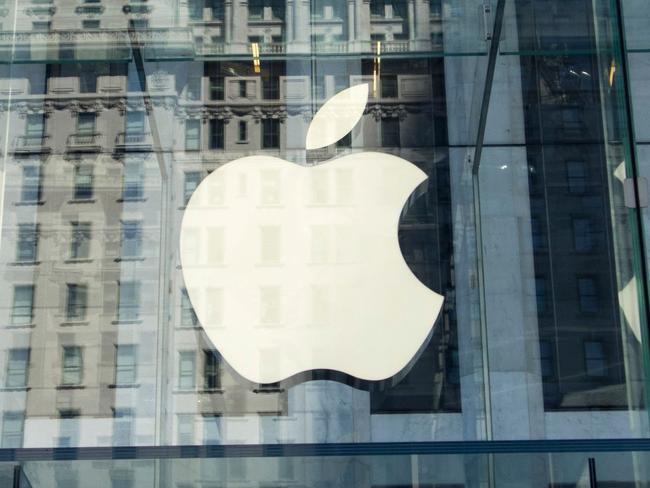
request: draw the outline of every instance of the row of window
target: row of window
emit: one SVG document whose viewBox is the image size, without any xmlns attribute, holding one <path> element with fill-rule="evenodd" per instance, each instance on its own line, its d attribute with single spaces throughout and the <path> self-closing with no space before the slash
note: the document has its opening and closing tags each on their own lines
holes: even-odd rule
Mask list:
<svg viewBox="0 0 650 488">
<path fill-rule="evenodd" d="M 59 434 L 56 443 L 57 447 L 74 447 L 79 445 L 81 412 L 77 409 L 59 409 Z M 18 448 L 22 446 L 25 415 L 23 411 L 5 411 L 2 417 L 2 448 Z M 132 423 L 134 415 L 132 409 L 116 408 L 113 412 L 113 444 L 117 446 L 126 446 L 132 444 L 133 427 Z M 216 444 L 223 440 L 220 414 L 201 414 L 204 444 Z M 184 445 L 195 444 L 195 414 L 178 414 L 178 445 Z M 245 478 L 246 469 L 240 469 L 239 463 L 232 463 L 235 469 L 229 469 L 229 476 L 235 478 Z M 294 471 L 289 469 L 285 475 L 281 475 L 282 479 L 290 475 Z"/>
<path fill-rule="evenodd" d="M 39 145 L 43 144 L 46 131 L 44 115 L 39 114 L 32 114 L 27 117 L 25 136 L 27 143 Z M 96 113 L 79 113 L 77 120 L 77 127 L 74 141 L 92 143 L 92 136 L 96 135 Z M 261 144 L 263 148 L 276 149 L 280 147 L 280 121 L 276 119 L 264 119 L 261 124 L 262 128 Z M 202 123 L 201 119 L 187 119 L 185 127 L 185 150 L 201 150 L 201 129 Z M 224 120 L 210 119 L 208 126 L 208 144 L 210 149 L 224 149 Z M 139 135 L 145 133 L 145 117 L 143 111 L 128 112 L 125 121 L 125 135 Z M 239 121 L 237 128 L 237 143 L 249 143 L 248 121 Z"/>
<path fill-rule="evenodd" d="M 140 283 L 131 281 L 118 281 L 119 289 L 117 311 L 117 321 L 134 321 L 140 319 Z M 33 323 L 34 298 L 35 286 L 30 284 L 14 285 L 14 291 L 11 315 L 11 325 L 16 326 L 28 325 Z M 88 300 L 88 284 L 68 283 L 66 287 L 65 320 L 71 322 L 87 320 Z"/>
<path fill-rule="evenodd" d="M 32 324 L 34 317 L 34 306 L 35 286 L 31 284 L 14 285 L 11 313 L 11 326 L 23 326 Z M 118 321 L 135 321 L 139 319 L 141 310 L 140 302 L 141 294 L 141 284 L 137 281 L 119 281 L 118 285 L 119 291 L 118 295 L 117 314 Z M 65 319 L 72 322 L 86 320 L 88 305 L 88 284 L 68 283 L 66 287 Z M 181 294 L 181 307 L 180 326 L 185 327 L 194 327 L 198 326 L 198 320 L 189 300 L 187 292 L 183 290 Z"/>
<path fill-rule="evenodd" d="M 276 119 L 262 119 L 261 124 L 261 146 L 265 149 L 278 149 L 280 145 L 280 121 Z M 197 151 L 201 150 L 202 123 L 201 119 L 187 119 L 185 126 L 185 151 Z M 381 121 L 382 145 L 390 147 L 400 147 L 400 139 L 399 118 L 388 118 Z M 28 117 L 25 136 L 31 143 L 41 144 L 45 135 L 45 127 L 43 115 L 33 114 Z M 223 120 L 211 119 L 208 124 L 208 146 L 210 150 L 224 149 L 225 124 Z M 84 141 L 83 136 L 93 137 L 96 132 L 95 127 L 96 117 L 95 113 L 79 113 L 77 123 L 76 140 Z M 145 123 L 144 112 L 127 112 L 125 134 L 143 134 L 145 130 Z M 241 119 L 237 124 L 237 143 L 249 143 L 249 126 L 247 121 Z M 76 172 L 84 168 L 89 171 L 88 167 L 78 166 Z M 79 174 L 80 179 L 85 176 Z M 92 138 L 87 140 L 92 143 Z"/>
<path fill-rule="evenodd" d="M 19 224 L 16 249 L 16 261 L 26 263 L 38 261 L 38 250 L 39 224 L 29 224 Z M 138 220 L 126 220 L 121 222 L 121 244 L 120 259 L 141 258 L 142 248 L 142 222 Z M 92 223 L 75 221 L 70 223 L 70 240 L 69 259 L 90 259 L 90 248 L 92 237 Z"/>
<path fill-rule="evenodd" d="M 28 114 L 26 120 L 25 137 L 38 140 L 43 138 L 47 134 L 44 114 Z M 80 136 L 87 135 L 92 135 L 96 133 L 96 124 L 97 114 L 90 112 L 80 112 L 77 116 L 76 130 L 75 134 Z M 138 134 L 145 132 L 145 115 L 143 111 L 130 111 L 126 113 L 125 122 L 125 133 Z"/>
<path fill-rule="evenodd" d="M 196 418 L 200 416 L 203 432 L 203 444 L 217 444 L 223 441 L 223 435 L 222 414 L 205 413 L 200 415 L 192 414 L 177 414 L 177 444 L 182 445 L 196 445 L 195 430 Z M 59 428 L 56 443 L 56 447 L 77 447 L 80 442 L 80 421 L 82 417 L 79 409 L 67 409 L 59 409 Z M 20 448 L 23 444 L 25 413 L 21 411 L 5 411 L 2 416 L 2 434 L 0 448 Z M 114 446 L 127 446 L 132 444 L 134 411 L 128 408 L 114 408 L 113 413 L 113 427 L 112 440 Z M 233 458 L 228 464 L 228 478 L 244 479 L 248 472 L 245 468 L 245 459 Z M 289 479 L 294 476 L 293 463 L 291 459 L 287 458 L 285 463 L 281 463 L 279 475 L 280 479 Z M 112 486 L 123 488 L 124 484 L 120 483 Z"/>
<path fill-rule="evenodd" d="M 77 409 L 60 409 L 59 414 L 59 434 L 56 443 L 57 447 L 74 447 L 79 445 L 81 411 Z M 2 420 L 2 441 L 0 447 L 5 448 L 18 448 L 22 446 L 25 415 L 23 411 L 8 411 L 3 413 Z M 117 446 L 126 446 L 132 444 L 133 427 L 132 423 L 134 415 L 132 409 L 116 408 L 113 412 L 113 444 Z M 203 432 L 203 443 L 208 444 L 216 444 L 222 440 L 221 429 L 221 414 L 202 414 Z M 178 417 L 178 443 L 182 445 L 196 444 L 194 428 L 195 415 L 181 414 Z M 229 474 L 236 478 L 244 478 L 245 470 L 239 475 L 239 470 L 229 470 Z"/>
<path fill-rule="evenodd" d="M 277 119 L 263 119 L 262 123 L 261 146 L 265 149 L 276 149 L 280 147 L 280 121 Z M 201 128 L 202 122 L 198 119 L 189 119 L 186 121 L 185 134 L 185 150 L 190 151 L 197 151 L 202 149 L 201 138 Z M 208 145 L 209 149 L 224 149 L 224 124 L 222 120 L 213 119 L 209 121 L 208 130 Z M 237 143 L 249 143 L 249 138 L 248 121 L 239 121 L 237 125 Z"/>
<path fill-rule="evenodd" d="M 224 20 L 224 3 L 219 0 L 190 0 L 188 4 L 190 19 L 195 21 L 210 20 Z M 264 18 L 265 8 L 270 10 L 272 19 L 285 20 L 286 0 L 248 0 L 248 17 L 255 20 Z M 393 17 L 406 19 L 408 13 L 406 0 L 370 0 L 370 11 L 372 16 L 383 17 L 391 13 Z M 347 0 L 321 0 L 314 1 L 310 11 L 314 17 L 323 17 L 326 11 L 331 9 L 334 17 L 345 18 Z M 209 13 L 209 17 L 205 17 L 206 9 Z"/>
<path fill-rule="evenodd" d="M 591 314 L 597 313 L 600 309 L 601 298 L 598 290 L 597 279 L 593 276 L 580 276 L 576 278 L 577 287 L 578 303 L 580 312 Z M 548 279 L 544 277 L 535 277 L 535 283 L 537 310 L 539 314 L 544 314 L 548 312 L 551 304 L 549 298 Z"/>
<path fill-rule="evenodd" d="M 401 147 L 400 122 L 398 118 L 383 118 L 381 122 L 381 141 L 383 147 Z M 266 149 L 278 149 L 280 145 L 280 121 L 276 119 L 263 119 L 261 123 L 262 127 L 261 136 L 261 148 Z M 187 119 L 185 130 L 185 151 L 197 151 L 202 149 L 201 136 L 201 121 L 197 119 Z M 212 150 L 224 149 L 224 125 L 223 120 L 211 119 L 208 126 L 208 147 Z M 240 120 L 237 125 L 237 143 L 249 143 L 248 121 Z M 351 136 L 348 134 L 336 144 L 340 147 L 345 147 L 351 145 Z"/>
<path fill-rule="evenodd" d="M 381 138 L 382 146 L 389 147 L 401 147 L 400 128 L 400 121 L 396 118 L 386 118 L 381 120 Z M 280 121 L 276 119 L 264 119 L 262 122 L 261 145 L 263 149 L 278 149 L 280 145 Z M 201 121 L 197 119 L 187 119 L 185 130 L 185 151 L 197 151 L 202 149 L 201 136 Z M 224 149 L 224 124 L 222 120 L 211 119 L 208 126 L 208 147 L 212 150 Z M 248 121 L 240 120 L 237 125 L 237 143 L 249 143 Z M 336 144 L 340 147 L 350 146 L 351 142 L 351 137 L 349 133 Z"/>
<path fill-rule="evenodd" d="M 571 232 L 573 247 L 573 251 L 581 253 L 588 253 L 597 250 L 600 236 L 600 231 L 594 227 L 597 225 L 592 218 L 584 216 L 571 217 Z M 541 218 L 532 215 L 531 220 L 532 246 L 535 252 L 545 251 L 548 246 L 548 237 L 544 231 L 544 227 Z"/>
<path fill-rule="evenodd" d="M 2 418 L 2 434 L 0 448 L 20 448 L 23 444 L 25 415 L 25 411 L 4 411 Z M 59 414 L 59 435 L 56 441 L 57 447 L 74 447 L 79 445 L 79 420 L 82 413 L 76 409 L 60 409 Z M 133 410 L 126 408 L 113 408 L 113 431 L 112 440 L 114 446 L 124 446 L 132 444 L 133 427 L 132 423 L 134 415 Z M 115 486 L 124 486 L 120 484 Z"/>
<path fill-rule="evenodd" d="M 194 21 L 223 21 L 225 12 L 223 0 L 188 0 L 188 14 L 190 19 Z M 263 19 L 265 8 L 270 8 L 272 19 L 285 20 L 286 0 L 249 0 L 247 7 L 249 18 L 256 20 Z M 370 6 L 371 16 L 385 16 L 387 11 L 386 7 L 390 7 L 394 17 L 407 18 L 406 0 L 370 0 Z M 347 0 L 318 0 L 313 2 L 311 9 L 313 16 L 322 17 L 327 9 L 331 9 L 336 17 L 341 18 L 345 16 Z M 39 22 L 39 29 L 50 30 L 50 22 Z M 101 0 L 84 0 L 84 4 L 99 4 Z M 432 2 L 432 10 L 434 7 L 434 2 Z"/>
<path fill-rule="evenodd" d="M 564 176 L 566 183 L 566 188 L 569 194 L 580 196 L 588 193 L 592 184 L 590 181 L 590 175 L 589 168 L 586 161 L 582 160 L 567 160 L 564 166 Z M 529 165 L 529 175 L 530 189 L 531 193 L 537 193 L 543 190 L 545 186 L 542 177 L 541 170 L 535 165 Z M 557 165 L 552 168 L 562 168 Z"/>
<path fill-rule="evenodd" d="M 583 343 L 584 370 L 587 376 L 594 379 L 606 377 L 609 363 L 604 342 L 600 341 L 589 340 Z M 550 341 L 543 340 L 539 342 L 540 348 L 540 359 L 541 373 L 543 378 L 553 378 L 556 374 L 555 354 L 554 343 Z"/>
<path fill-rule="evenodd" d="M 144 182 L 145 178 L 144 165 L 141 161 L 126 161 L 124 164 L 121 199 L 126 200 L 133 200 L 142 199 L 144 192 Z M 22 184 L 20 194 L 20 201 L 24 203 L 35 203 L 40 201 L 42 196 L 41 173 L 39 166 L 25 164 L 22 168 Z M 94 187 L 93 166 L 89 164 L 79 164 L 74 166 L 72 200 L 79 201 L 92 199 L 94 195 Z"/>
<path fill-rule="evenodd" d="M 16 262 L 36 262 L 38 258 L 39 225 L 34 223 L 23 223 L 17 225 L 18 229 L 16 244 Z M 126 220 L 121 222 L 121 258 L 125 259 L 141 257 L 142 245 L 142 222 L 137 220 Z M 92 236 L 92 222 L 82 222 L 76 221 L 71 223 L 71 234 L 69 259 L 86 259 L 90 257 L 90 244 Z M 143 195 L 144 177 L 143 163 L 139 162 L 125 162 L 122 196 L 124 200 L 140 199 Z M 73 199 L 81 201 L 91 199 L 94 193 L 93 176 L 93 167 L 89 165 L 76 165 L 74 172 L 74 178 Z M 38 166 L 23 166 L 23 182 L 21 190 L 21 201 L 27 203 L 40 201 L 41 195 L 40 170 Z M 202 178 L 202 173 L 197 171 L 185 172 L 183 190 L 183 201 L 186 205 Z"/>
<path fill-rule="evenodd" d="M 115 345 L 115 361 L 114 380 L 116 386 L 128 386 L 136 384 L 137 374 L 137 347 L 133 345 Z M 24 388 L 28 386 L 28 373 L 30 357 L 30 350 L 26 348 L 18 348 L 8 350 L 8 355 L 5 382 L 6 388 Z M 61 387 L 81 386 L 83 381 L 83 363 L 82 348 L 78 346 L 63 346 L 61 358 Z"/>
<path fill-rule="evenodd" d="M 76 345 L 62 346 L 61 355 L 61 367 L 60 386 L 65 387 L 78 387 L 83 385 L 84 373 L 83 348 Z M 115 345 L 115 355 L 114 386 L 128 386 L 135 385 L 137 380 L 137 345 Z M 28 374 L 30 358 L 30 350 L 26 348 L 15 348 L 8 351 L 5 381 L 5 388 L 24 388 L 28 386 Z M 197 356 L 196 351 L 180 351 L 179 356 L 177 385 L 179 389 L 188 390 L 197 388 Z M 219 355 L 214 350 L 203 350 L 203 380 L 202 387 L 206 390 L 214 390 L 221 388 L 221 375 Z"/>
<path fill-rule="evenodd" d="M 188 12 L 190 20 L 195 21 L 224 21 L 224 2 L 221 0 L 188 0 Z M 285 16 L 285 0 L 248 0 L 248 15 L 250 19 L 257 20 L 264 18 L 264 11 L 265 7 L 269 7 L 273 19 L 279 19 L 284 20 Z"/>
<path fill-rule="evenodd" d="M 71 72 L 60 72 L 53 69 L 48 70 L 48 76 L 40 83 L 35 79 L 30 80 L 31 92 L 35 94 L 45 94 L 47 89 L 47 80 L 54 77 L 66 75 L 76 77 L 79 81 L 79 92 L 84 93 L 97 93 L 97 76 L 106 76 L 105 72 L 98 70 L 92 65 L 81 65 Z M 263 99 L 271 100 L 280 99 L 280 80 L 279 76 L 262 75 L 260 79 Z M 208 76 L 207 81 L 207 89 L 208 99 L 214 101 L 220 101 L 225 99 L 225 78 L 221 76 Z M 382 74 L 380 78 L 379 89 L 382 98 L 398 98 L 398 77 L 394 74 Z M 202 99 L 203 76 L 189 76 L 184 91 L 185 97 L 192 100 L 198 100 Z M 129 65 L 127 76 L 127 91 L 146 91 L 146 78 Z M 325 98 L 325 74 L 314 74 L 312 77 L 313 95 L 316 99 Z M 349 87 L 349 75 L 333 75 L 334 92 L 337 93 Z M 251 85 L 250 80 L 238 80 L 236 85 L 237 89 L 237 95 L 241 98 L 249 98 L 252 94 L 248 92 Z M 259 38 L 250 37 L 251 42 L 258 42 Z"/>
</svg>

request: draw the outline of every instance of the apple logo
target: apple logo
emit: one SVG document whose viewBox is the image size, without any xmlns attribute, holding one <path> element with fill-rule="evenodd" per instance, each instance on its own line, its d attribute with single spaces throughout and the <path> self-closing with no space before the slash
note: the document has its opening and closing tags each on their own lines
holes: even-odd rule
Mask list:
<svg viewBox="0 0 650 488">
<path fill-rule="evenodd" d="M 266 155 L 244 157 L 220 166 L 201 182 L 188 202 L 181 225 L 180 256 L 188 297 L 203 328 L 224 359 L 243 377 L 257 384 L 274 383 L 305 371 L 320 369 L 339 371 L 364 380 L 382 380 L 395 375 L 408 365 L 427 339 L 442 308 L 443 297 L 420 283 L 403 259 L 398 239 L 398 224 L 405 201 L 428 176 L 409 161 L 387 154 L 363 151 L 307 167 Z M 359 84 L 337 94 L 322 106 L 309 126 L 306 149 L 324 148 L 345 136 L 361 118 L 368 98 L 368 84 Z"/>
</svg>

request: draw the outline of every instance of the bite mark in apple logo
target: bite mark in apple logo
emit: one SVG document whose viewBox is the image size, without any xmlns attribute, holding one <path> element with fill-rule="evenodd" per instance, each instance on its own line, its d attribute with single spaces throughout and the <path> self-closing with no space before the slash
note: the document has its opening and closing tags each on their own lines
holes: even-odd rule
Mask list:
<svg viewBox="0 0 650 488">
<path fill-rule="evenodd" d="M 226 361 L 243 377 L 258 384 L 275 383 L 301 372 L 319 369 L 339 371 L 363 380 L 383 380 L 400 372 L 413 358 L 428 337 L 443 305 L 443 297 L 419 282 L 404 260 L 398 240 L 398 223 L 405 200 L 428 175 L 411 163 L 393 155 L 365 151 L 344 156 L 308 168 L 268 155 L 247 156 L 224 164 L 203 180 L 189 200 L 181 223 L 180 254 L 183 275 L 191 303 L 204 331 Z M 316 114 L 307 133 L 306 149 L 316 149 L 330 145 L 346 135 L 361 118 L 369 95 L 367 83 L 346 89 L 330 99 Z"/>
</svg>

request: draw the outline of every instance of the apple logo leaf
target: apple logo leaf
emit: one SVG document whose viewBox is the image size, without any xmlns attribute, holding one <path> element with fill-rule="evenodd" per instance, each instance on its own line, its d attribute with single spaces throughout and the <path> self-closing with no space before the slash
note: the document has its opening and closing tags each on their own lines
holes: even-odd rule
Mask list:
<svg viewBox="0 0 650 488">
<path fill-rule="evenodd" d="M 353 129 L 362 116 L 368 99 L 368 84 L 363 83 L 344 90 L 335 95 L 324 104 L 316 113 L 308 129 L 306 140 L 306 149 L 310 150 L 324 147 L 337 142 Z"/>
</svg>

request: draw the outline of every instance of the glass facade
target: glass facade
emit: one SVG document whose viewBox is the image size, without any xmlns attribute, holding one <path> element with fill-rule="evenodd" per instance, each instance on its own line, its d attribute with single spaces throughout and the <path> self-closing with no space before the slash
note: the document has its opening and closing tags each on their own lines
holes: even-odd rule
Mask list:
<svg viewBox="0 0 650 488">
<path fill-rule="evenodd" d="M 128 0 L 19 0 L 0 4 L 0 334 L 0 480 L 3 487 L 356 487 L 649 487 L 650 416 L 650 351 L 648 347 L 648 179 L 650 175 L 650 11 L 643 0 Z M 300 296 L 267 279 L 249 302 L 232 302 L 238 276 L 223 282 L 206 274 L 230 268 L 232 255 L 249 245 L 247 238 L 233 246 L 226 228 L 207 218 L 203 228 L 184 228 L 183 219 L 202 186 L 201 205 L 218 213 L 244 200 L 266 215 L 279 215 L 304 192 L 307 207 L 346 218 L 376 180 L 386 196 L 399 185 L 383 174 L 331 168 L 341 158 L 370 152 L 402 158 L 427 175 L 403 204 L 394 237 L 412 278 L 444 298 L 440 314 L 431 313 L 429 336 L 399 374 L 378 380 L 361 379 L 335 368 L 306 370 L 273 383 L 254 383 L 232 364 L 210 331 L 233 327 L 234 308 L 251 314 L 261 335 L 280 329 L 300 309 L 308 330 L 327 335 L 342 293 L 355 293 L 356 281 L 334 290 L 317 278 L 336 273 L 352 252 L 371 255 L 380 243 L 362 239 L 359 229 L 328 220 L 305 222 L 299 239 L 288 240 L 279 223 L 252 229 L 261 244 L 249 266 L 269 272 L 303 252 L 314 275 L 295 275 Z M 330 98 L 359 84 L 368 86 L 368 102 L 353 130 L 323 147 L 306 150 L 310 122 Z M 301 190 L 272 170 L 261 170 L 259 180 L 212 178 L 228 163 L 248 156 L 281 158 L 310 172 Z M 377 363 L 390 363 L 392 351 L 358 343 L 359 357 L 350 354 L 350 335 L 335 338 L 342 364 L 375 355 Z M 405 308 L 394 325 L 396 351 L 412 326 Z M 393 279 L 388 261 L 365 271 L 380 285 Z M 293 360 L 260 348 L 262 365 Z M 199 288 L 184 280 L 190 268 L 208 276 Z M 378 308 L 370 299 L 359 310 Z"/>
</svg>

